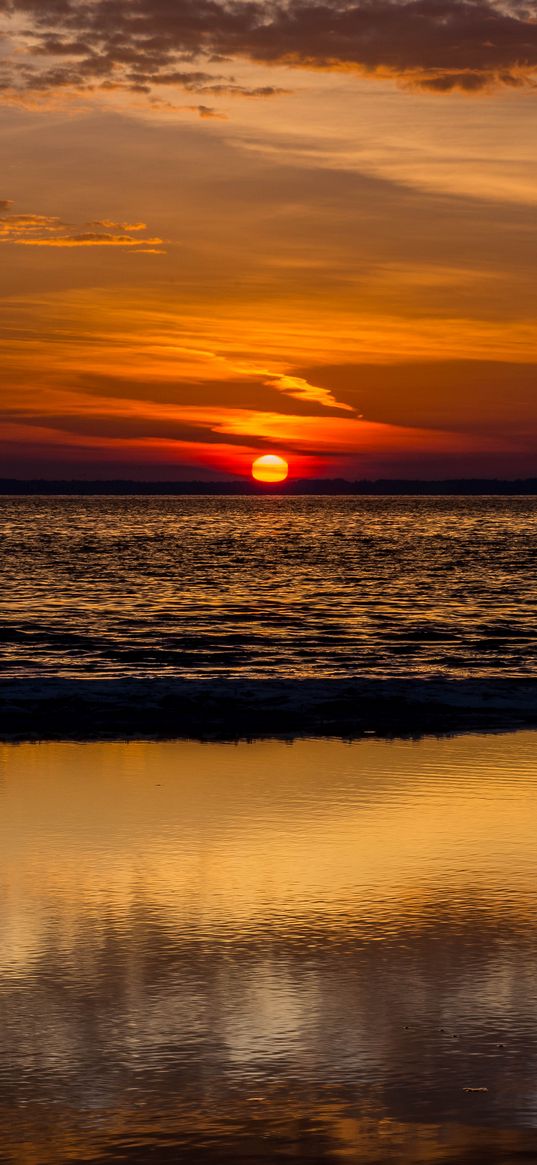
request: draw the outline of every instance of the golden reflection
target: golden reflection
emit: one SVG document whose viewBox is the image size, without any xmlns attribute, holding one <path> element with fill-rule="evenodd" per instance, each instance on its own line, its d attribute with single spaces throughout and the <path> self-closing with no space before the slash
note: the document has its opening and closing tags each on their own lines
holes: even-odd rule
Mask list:
<svg viewBox="0 0 537 1165">
<path fill-rule="evenodd" d="M 533 822 L 537 808 L 537 768 L 532 761 L 533 735 L 519 734 L 517 747 L 527 759 L 527 769 L 514 781 L 507 748 L 499 757 L 496 737 L 463 737 L 438 744 L 434 741 L 388 743 L 372 740 L 349 745 L 332 741 L 266 742 L 254 746 L 200 745 L 195 743 L 61 744 L 2 746 L 2 867 L 11 889 L 4 916 L 6 954 L 20 968 L 38 950 L 50 912 L 65 920 L 65 942 L 81 912 L 90 908 L 128 914 L 134 896 L 140 897 L 181 929 L 194 921 L 201 929 L 312 925 L 329 911 L 335 927 L 357 926 L 360 913 L 407 922 L 440 892 L 462 902 L 468 884 L 493 907 L 502 903 L 506 884 L 516 882 L 518 909 L 532 908 L 536 865 Z"/>
<path fill-rule="evenodd" d="M 534 733 L 412 742 L 270 741 L 234 746 L 181 743 L 3 745 L 0 751 L 1 926 L 0 1158 L 22 1165 L 59 1165 L 70 1160 L 106 1162 L 112 1154 L 167 1165 L 181 1156 L 217 1165 L 278 1160 L 282 1151 L 318 1161 L 431 1163 L 475 1157 L 493 1165 L 537 1146 L 537 1134 L 471 1128 L 477 1124 L 534 1125 L 537 1117 L 530 1070 L 537 1010 L 534 998 L 537 770 Z"/>
<path fill-rule="evenodd" d="M 283 1089 L 242 1101 L 228 1097 L 224 1107 L 212 1102 L 211 1110 L 197 1110 L 180 1103 L 177 1097 L 147 1104 L 133 1100 L 129 1106 L 124 1100 L 118 1110 L 104 1112 L 95 1128 L 77 1121 L 74 1111 L 56 1107 L 52 1120 L 37 1106 L 29 1106 L 25 1112 L 26 1130 L 24 1144 L 12 1138 L 11 1111 L 0 1108 L 0 1133 L 5 1122 L 4 1144 L 12 1150 L 15 1165 L 57 1165 L 61 1162 L 105 1161 L 110 1143 L 124 1152 L 141 1150 L 154 1142 L 156 1128 L 162 1143 L 158 1158 L 159 1165 L 175 1165 L 178 1153 L 195 1153 L 195 1159 L 217 1165 L 236 1165 L 237 1159 L 266 1163 L 289 1159 L 280 1155 L 283 1144 L 300 1159 L 331 1162 L 337 1160 L 363 1165 L 387 1165 L 388 1161 L 403 1165 L 440 1165 L 448 1161 L 505 1165 L 518 1159 L 534 1161 L 537 1142 L 533 1129 L 490 1129 L 457 1123 L 450 1125 L 393 1119 L 380 1104 L 356 1105 L 343 1103 L 326 1088 L 325 1093 L 314 1100 L 284 1094 Z M 231 1124 L 237 1138 L 229 1147 L 218 1139 Z"/>
</svg>

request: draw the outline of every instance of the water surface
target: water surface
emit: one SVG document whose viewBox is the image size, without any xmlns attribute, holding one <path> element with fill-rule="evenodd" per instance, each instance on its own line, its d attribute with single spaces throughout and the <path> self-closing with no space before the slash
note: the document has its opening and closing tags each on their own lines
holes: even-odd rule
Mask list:
<svg viewBox="0 0 537 1165">
<path fill-rule="evenodd" d="M 181 743 L 0 745 L 0 1162 L 20 1165 L 62 1165 L 67 1162 L 280 1162 L 493 1162 L 537 1161 L 537 846 L 537 735 L 521 734 L 388 743 L 373 738 L 351 744 L 319 740 L 232 745 Z"/>
<path fill-rule="evenodd" d="M 537 498 L 268 497 L 0 497 L 1 674 L 11 677 L 235 677 L 460 676 L 537 675 Z"/>
</svg>

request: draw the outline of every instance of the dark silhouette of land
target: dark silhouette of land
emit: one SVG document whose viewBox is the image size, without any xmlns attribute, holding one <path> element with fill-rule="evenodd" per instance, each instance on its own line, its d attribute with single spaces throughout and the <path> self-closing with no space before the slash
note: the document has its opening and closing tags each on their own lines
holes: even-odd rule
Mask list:
<svg viewBox="0 0 537 1165">
<path fill-rule="evenodd" d="M 456 495 L 479 496 L 537 496 L 537 477 L 511 480 L 471 478 L 432 480 L 381 479 L 375 480 L 360 480 L 299 478 L 273 485 L 260 484 L 248 479 L 213 481 L 165 481 L 161 482 L 126 480 L 51 480 L 44 479 L 24 480 L 8 478 L 0 479 L 0 495 L 62 495 L 85 496 L 99 495 L 118 496 L 150 495 L 251 496 L 271 494 L 286 496 L 348 496 L 452 496 Z"/>
<path fill-rule="evenodd" d="M 537 726 L 537 678 L 413 678 L 288 679 L 246 680 L 228 678 L 195 680 L 171 677 L 101 679 L 60 677 L 23 678 L 0 680 L 0 741 L 19 740 L 177 739 L 232 740 L 279 737 L 292 738 L 317 736 L 355 739 L 370 735 L 387 738 L 439 735 L 481 731 L 506 731 Z"/>
</svg>

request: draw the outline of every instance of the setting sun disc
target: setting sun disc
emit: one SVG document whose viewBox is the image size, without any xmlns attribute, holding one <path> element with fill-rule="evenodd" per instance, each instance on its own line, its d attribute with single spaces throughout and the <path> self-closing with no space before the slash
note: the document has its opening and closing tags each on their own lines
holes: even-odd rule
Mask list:
<svg viewBox="0 0 537 1165">
<path fill-rule="evenodd" d="M 264 455 L 253 461 L 251 473 L 254 479 L 260 482 L 267 483 L 277 483 L 285 481 L 288 475 L 289 470 L 288 465 L 284 458 L 276 455 Z"/>
</svg>

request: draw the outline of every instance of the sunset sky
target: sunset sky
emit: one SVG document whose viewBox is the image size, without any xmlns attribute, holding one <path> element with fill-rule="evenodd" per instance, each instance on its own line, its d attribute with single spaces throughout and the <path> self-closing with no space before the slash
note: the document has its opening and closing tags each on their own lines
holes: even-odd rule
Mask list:
<svg viewBox="0 0 537 1165">
<path fill-rule="evenodd" d="M 286 458 L 293 476 L 525 476 L 537 473 L 536 296 L 537 5 L 531 0 L 251 0 L 0 0 L 0 249 L 2 432 L 2 476 L 177 479 L 249 474 L 252 459 L 270 452 Z"/>
</svg>

